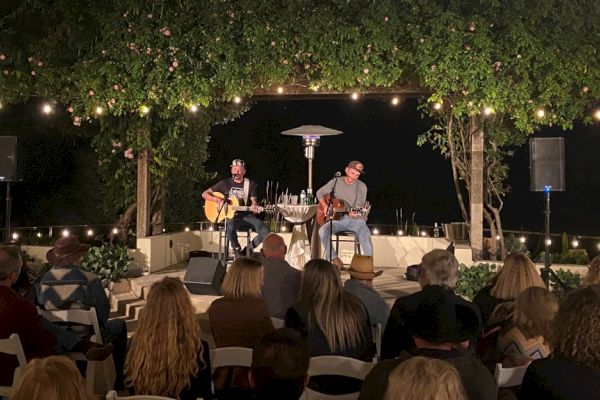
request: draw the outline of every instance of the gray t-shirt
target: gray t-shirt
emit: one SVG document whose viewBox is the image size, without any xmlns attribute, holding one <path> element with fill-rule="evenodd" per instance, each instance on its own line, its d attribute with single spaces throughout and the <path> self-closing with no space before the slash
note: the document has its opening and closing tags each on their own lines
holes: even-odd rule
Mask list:
<svg viewBox="0 0 600 400">
<path fill-rule="evenodd" d="M 365 205 L 367 194 L 367 187 L 365 183 L 359 180 L 357 180 L 350 184 L 345 183 L 344 177 L 339 177 L 331 180 L 316 192 L 316 197 L 319 199 L 330 193 L 335 181 L 336 181 L 334 193 L 335 198 L 339 199 L 344 201 L 348 207 L 355 208 L 361 208 Z"/>
</svg>

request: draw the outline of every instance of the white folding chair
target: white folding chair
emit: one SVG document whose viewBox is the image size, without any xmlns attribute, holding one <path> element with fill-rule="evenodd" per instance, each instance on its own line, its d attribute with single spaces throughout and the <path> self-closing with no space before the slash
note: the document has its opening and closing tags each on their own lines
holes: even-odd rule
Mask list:
<svg viewBox="0 0 600 400">
<path fill-rule="evenodd" d="M 137 395 L 123 396 L 119 396 L 115 390 L 110 390 L 106 395 L 106 400 L 177 400 L 174 398 L 162 396 L 148 395 Z"/>
<path fill-rule="evenodd" d="M 93 335 L 89 338 L 92 343 L 103 344 L 95 307 L 93 307 L 88 310 L 82 309 L 74 309 L 44 310 L 38 307 L 38 313 L 51 322 L 66 322 L 93 327 Z M 102 368 L 105 382 L 105 389 L 109 390 L 113 388 L 113 383 L 115 378 L 114 369 L 114 364 L 112 356 L 102 361 L 88 361 L 83 353 L 79 352 L 73 352 L 68 354 L 69 357 L 78 361 L 84 361 L 87 363 L 86 372 L 86 389 L 89 394 L 94 395 L 96 368 L 98 364 Z"/>
<path fill-rule="evenodd" d="M 275 329 L 283 328 L 285 325 L 284 320 L 280 318 L 272 317 L 271 316 L 272 323 Z"/>
<path fill-rule="evenodd" d="M 378 362 L 380 360 L 381 352 L 382 330 L 382 325 L 381 323 L 377 323 L 373 325 L 372 326 L 372 338 L 376 348 L 376 353 L 374 357 L 374 362 Z"/>
<path fill-rule="evenodd" d="M 501 363 L 496 363 L 494 375 L 497 389 L 504 388 L 512 387 L 521 385 L 524 376 L 527 369 L 528 365 L 513 367 L 504 368 Z"/>
<path fill-rule="evenodd" d="M 210 349 L 210 360 L 212 373 L 217 367 L 234 366 L 250 367 L 252 362 L 252 348 L 240 347 L 230 346 L 232 347 L 223 347 L 212 349 Z"/>
<path fill-rule="evenodd" d="M 309 377 L 324 375 L 331 375 L 348 377 L 363 380 L 370 371 L 375 366 L 375 362 L 368 362 L 348 357 L 331 355 L 326 356 L 314 356 L 310 358 L 308 373 Z M 354 400 L 358 399 L 360 392 L 356 392 L 338 395 L 332 395 L 319 392 L 307 387 L 304 392 L 301 398 L 308 400 Z"/>
<path fill-rule="evenodd" d="M 18 333 L 12 333 L 9 338 L 4 339 L 0 339 L 0 353 L 3 353 L 16 356 L 18 363 L 18 367 L 14 369 L 13 378 L 12 386 L 0 386 L 0 396 L 10 397 L 11 394 L 14 387 L 20 378 L 22 370 L 27 365 L 27 361 L 25 355 Z"/>
</svg>

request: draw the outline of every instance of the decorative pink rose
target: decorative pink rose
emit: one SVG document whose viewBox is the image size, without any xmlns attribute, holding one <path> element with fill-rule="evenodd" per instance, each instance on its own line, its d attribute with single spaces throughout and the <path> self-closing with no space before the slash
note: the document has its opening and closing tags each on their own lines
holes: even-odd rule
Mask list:
<svg viewBox="0 0 600 400">
<path fill-rule="evenodd" d="M 88 95 L 89 96 L 94 96 L 94 94 L 95 94 L 93 90 L 89 90 Z"/>
<path fill-rule="evenodd" d="M 171 72 L 175 71 L 173 70 L 175 69 L 171 66 L 167 69 Z"/>
<path fill-rule="evenodd" d="M 272 40 L 274 41 L 271 41 L 271 46 L 275 46 L 276 45 L 276 41 Z"/>
<path fill-rule="evenodd" d="M 67 111 L 70 113 L 73 113 L 74 111 L 73 107 L 68 107 Z"/>
<path fill-rule="evenodd" d="M 171 31 L 170 29 L 166 29 L 163 33 L 164 35 L 168 37 L 171 36 Z"/>
<path fill-rule="evenodd" d="M 32 76 L 36 76 L 36 71 L 34 70 L 30 72 L 32 73 L 31 74 Z"/>
<path fill-rule="evenodd" d="M 588 86 L 584 86 L 582 89 L 583 92 L 586 93 L 590 90 L 589 89 Z"/>
<path fill-rule="evenodd" d="M 385 16 L 384 19 L 385 22 L 388 22 L 389 19 L 388 16 Z"/>
<path fill-rule="evenodd" d="M 172 65 L 174 68 L 178 67 L 178 62 L 177 61 L 173 61 Z"/>
<path fill-rule="evenodd" d="M 368 74 L 369 73 L 369 69 L 368 68 L 364 68 L 363 71 L 364 74 Z"/>
<path fill-rule="evenodd" d="M 31 62 L 33 61 L 33 57 L 28 57 L 28 61 Z"/>
<path fill-rule="evenodd" d="M 114 84 L 113 87 L 114 90 L 119 90 L 119 85 L 118 84 Z"/>
<path fill-rule="evenodd" d="M 38 61 L 37 65 L 40 67 L 44 66 L 43 65 L 43 62 L 42 61 Z"/>
<path fill-rule="evenodd" d="M 6 58 L 7 57 L 3 54 L 0 54 L 0 60 L 5 60 Z"/>
<path fill-rule="evenodd" d="M 132 148 L 129 148 L 124 151 L 124 157 L 128 159 L 132 159 L 134 158 L 134 154 L 133 153 Z"/>
</svg>

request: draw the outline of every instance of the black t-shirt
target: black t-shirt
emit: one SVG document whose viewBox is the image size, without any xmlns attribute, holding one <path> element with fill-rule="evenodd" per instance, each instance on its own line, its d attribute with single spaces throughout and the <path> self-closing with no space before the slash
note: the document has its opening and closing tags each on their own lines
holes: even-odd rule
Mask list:
<svg viewBox="0 0 600 400">
<path fill-rule="evenodd" d="M 244 182 L 238 183 L 233 180 L 233 178 L 228 178 L 218 182 L 210 188 L 214 192 L 219 192 L 223 194 L 228 198 L 237 198 L 240 205 L 251 205 L 250 198 L 257 197 L 257 189 L 256 184 L 253 180 L 249 180 L 249 185 L 248 204 L 245 203 Z"/>
</svg>

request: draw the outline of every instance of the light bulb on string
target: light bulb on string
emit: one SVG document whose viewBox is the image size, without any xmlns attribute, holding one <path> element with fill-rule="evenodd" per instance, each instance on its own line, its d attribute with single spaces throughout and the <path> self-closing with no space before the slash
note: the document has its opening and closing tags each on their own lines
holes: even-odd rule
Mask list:
<svg viewBox="0 0 600 400">
<path fill-rule="evenodd" d="M 284 91 L 283 87 L 281 86 L 280 85 L 277 89 L 277 93 L 280 94 L 282 94 Z"/>
<path fill-rule="evenodd" d="M 47 115 L 49 115 L 52 111 L 52 106 L 50 104 L 46 103 L 42 106 L 42 112 Z"/>
<path fill-rule="evenodd" d="M 70 233 L 68 229 L 64 229 L 62 232 L 62 236 L 65 237 L 71 236 L 70 235 Z"/>
<path fill-rule="evenodd" d="M 196 104 L 192 104 L 189 108 L 192 113 L 196 113 L 198 110 L 198 106 Z"/>
<path fill-rule="evenodd" d="M 393 97 L 391 101 L 391 104 L 395 106 L 399 104 L 400 101 L 398 97 Z"/>
<path fill-rule="evenodd" d="M 357 99 L 358 101 L 359 96 L 358 92 L 353 92 L 351 95 L 351 99 L 356 101 Z"/>
<path fill-rule="evenodd" d="M 520 243 L 524 243 L 523 244 L 526 242 L 526 238 L 525 236 L 521 236 L 519 239 Z"/>
<path fill-rule="evenodd" d="M 436 102 L 433 107 L 434 109 L 439 111 L 442 107 L 441 103 L 437 102 Z"/>
<path fill-rule="evenodd" d="M 88 236 L 90 237 L 94 235 L 94 231 L 91 229 L 90 228 L 87 232 L 87 236 Z"/>
<path fill-rule="evenodd" d="M 241 103 L 242 100 L 241 97 L 237 96 L 236 95 L 233 99 L 234 103 L 237 104 Z"/>
</svg>

